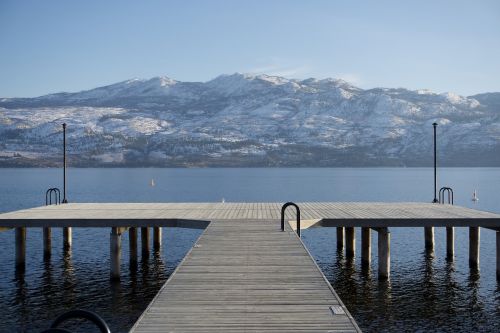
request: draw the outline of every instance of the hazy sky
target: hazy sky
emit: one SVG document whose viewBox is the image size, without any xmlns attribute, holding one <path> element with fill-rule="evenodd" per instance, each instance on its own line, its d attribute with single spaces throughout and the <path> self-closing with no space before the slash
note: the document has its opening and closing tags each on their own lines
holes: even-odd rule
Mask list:
<svg viewBox="0 0 500 333">
<path fill-rule="evenodd" d="M 293 0 L 199 1 L 44 1 L 0 0 L 0 97 L 34 96 L 61 91 L 79 91 L 136 77 L 143 78 L 164 75 L 183 81 L 206 81 L 224 73 L 244 72 L 280 75 L 293 78 L 324 77 L 342 78 L 363 88 L 382 86 L 386 87 L 427 88 L 438 92 L 451 91 L 467 95 L 490 91 L 500 91 L 500 1 L 423 1 L 335 1 Z"/>
</svg>

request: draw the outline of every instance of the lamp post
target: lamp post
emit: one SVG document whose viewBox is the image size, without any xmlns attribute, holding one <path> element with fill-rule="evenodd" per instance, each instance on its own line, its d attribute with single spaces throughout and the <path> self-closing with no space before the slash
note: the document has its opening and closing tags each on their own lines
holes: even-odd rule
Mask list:
<svg viewBox="0 0 500 333">
<path fill-rule="evenodd" d="M 434 139 L 434 196 L 433 203 L 437 203 L 439 202 L 437 198 L 437 158 L 436 139 L 436 129 L 438 124 L 437 123 L 433 123 Z"/>
<path fill-rule="evenodd" d="M 64 123 L 62 124 L 63 130 L 63 199 L 62 203 L 68 203 L 66 196 L 66 123 Z"/>
</svg>

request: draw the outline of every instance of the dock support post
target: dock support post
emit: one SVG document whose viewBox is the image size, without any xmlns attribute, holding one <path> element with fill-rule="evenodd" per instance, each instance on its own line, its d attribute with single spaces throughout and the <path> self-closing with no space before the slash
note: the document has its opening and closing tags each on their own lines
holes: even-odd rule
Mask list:
<svg viewBox="0 0 500 333">
<path fill-rule="evenodd" d="M 129 256 L 131 265 L 132 264 L 136 264 L 137 262 L 137 228 L 135 227 L 130 227 L 129 230 L 129 247 L 130 254 Z"/>
<path fill-rule="evenodd" d="M 162 228 L 160 227 L 154 227 L 153 230 L 153 247 L 155 251 L 159 251 L 161 247 L 162 237 Z"/>
<path fill-rule="evenodd" d="M 425 233 L 425 249 L 428 254 L 432 254 L 434 251 L 434 227 L 424 227 Z"/>
<path fill-rule="evenodd" d="M 480 231 L 479 227 L 470 227 L 469 230 L 469 262 L 470 268 L 475 269 L 479 269 L 480 241 Z"/>
<path fill-rule="evenodd" d="M 24 227 L 17 227 L 15 230 L 15 263 L 17 269 L 18 268 L 24 269 L 25 267 L 26 255 L 26 228 Z"/>
<path fill-rule="evenodd" d="M 390 233 L 388 228 L 379 228 L 378 231 L 378 261 L 379 279 L 388 279 L 390 276 Z"/>
<path fill-rule="evenodd" d="M 146 257 L 149 256 L 149 231 L 148 227 L 141 227 L 141 242 L 142 252 L 142 256 Z"/>
<path fill-rule="evenodd" d="M 446 233 L 447 249 L 446 256 L 448 260 L 453 261 L 454 257 L 454 227 L 446 227 Z"/>
<path fill-rule="evenodd" d="M 46 260 L 50 259 L 51 255 L 51 228 L 49 227 L 44 227 L 43 230 L 43 254 L 44 260 Z"/>
<path fill-rule="evenodd" d="M 496 257 L 497 261 L 496 270 L 497 280 L 499 280 L 500 282 L 500 231 L 496 231 Z"/>
<path fill-rule="evenodd" d="M 70 227 L 64 227 L 63 230 L 63 247 L 65 250 L 69 250 L 71 248 L 72 244 L 72 228 Z"/>
<path fill-rule="evenodd" d="M 362 227 L 361 230 L 362 252 L 362 265 L 365 266 L 369 267 L 371 259 L 371 229 L 367 227 Z"/>
<path fill-rule="evenodd" d="M 346 258 L 354 258 L 355 254 L 355 231 L 354 227 L 347 227 L 345 228 L 346 248 Z"/>
<path fill-rule="evenodd" d="M 344 227 L 338 227 L 336 228 L 337 242 L 337 250 L 342 251 L 344 247 Z"/>
<path fill-rule="evenodd" d="M 121 248 L 121 229 L 113 226 L 110 235 L 110 264 L 111 262 L 110 278 L 113 280 L 120 280 L 120 270 Z"/>
</svg>

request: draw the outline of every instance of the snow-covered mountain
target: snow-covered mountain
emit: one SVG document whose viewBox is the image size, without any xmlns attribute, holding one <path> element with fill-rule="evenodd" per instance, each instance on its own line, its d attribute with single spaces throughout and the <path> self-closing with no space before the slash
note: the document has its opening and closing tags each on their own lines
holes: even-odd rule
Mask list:
<svg viewBox="0 0 500 333">
<path fill-rule="evenodd" d="M 330 79 L 319 80 L 315 79 L 297 80 L 273 76 L 238 74 L 223 75 L 207 82 L 181 82 L 165 77 L 158 77 L 147 80 L 135 79 L 76 93 L 61 93 L 32 98 L 0 98 L 0 165 L 61 165 L 62 122 L 68 123 L 68 146 L 71 166 L 107 165 L 142 166 L 148 165 L 167 166 L 362 166 L 376 165 L 415 166 L 432 165 L 432 122 L 438 122 L 438 146 L 440 163 L 446 165 L 500 165 L 500 93 L 489 93 L 466 97 L 450 93 L 437 94 L 431 91 L 381 88 L 363 90 L 342 80 Z"/>
</svg>

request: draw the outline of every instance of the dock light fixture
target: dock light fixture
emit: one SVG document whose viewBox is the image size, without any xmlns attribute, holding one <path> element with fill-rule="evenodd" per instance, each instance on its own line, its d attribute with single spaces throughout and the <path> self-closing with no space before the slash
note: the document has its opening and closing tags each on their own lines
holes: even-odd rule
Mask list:
<svg viewBox="0 0 500 333">
<path fill-rule="evenodd" d="M 431 125 L 433 125 L 434 137 L 434 198 L 432 202 L 434 203 L 438 203 L 439 202 L 437 198 L 437 157 L 436 138 L 436 129 L 438 124 L 435 122 Z"/>
<path fill-rule="evenodd" d="M 62 203 L 68 203 L 66 196 L 66 150 L 66 123 L 64 123 L 62 124 L 63 130 L 63 199 Z"/>
</svg>

